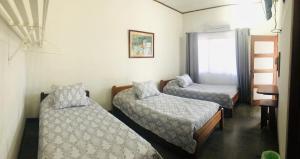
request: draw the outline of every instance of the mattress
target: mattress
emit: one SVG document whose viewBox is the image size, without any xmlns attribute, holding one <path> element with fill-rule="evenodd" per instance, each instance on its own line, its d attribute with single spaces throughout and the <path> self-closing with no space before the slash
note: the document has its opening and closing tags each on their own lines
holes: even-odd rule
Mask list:
<svg viewBox="0 0 300 159">
<path fill-rule="evenodd" d="M 124 124 L 105 110 L 90 98 L 90 105 L 86 106 L 61 109 L 54 109 L 51 94 L 41 102 L 40 115 L 39 143 L 38 158 L 41 159 L 71 159 L 75 158 L 94 159 L 160 159 L 161 157 L 155 149 L 145 140 Z"/>
<path fill-rule="evenodd" d="M 232 109 L 234 104 L 232 99 L 238 92 L 237 86 L 233 85 L 218 85 L 200 84 L 194 83 L 191 85 L 187 87 L 183 88 L 178 85 L 176 80 L 172 80 L 164 87 L 163 92 L 167 94 L 183 97 L 188 98 L 203 100 L 215 102 L 221 105 L 222 107 Z"/>
<path fill-rule="evenodd" d="M 113 101 L 114 106 L 119 109 L 132 120 L 141 126 L 159 136 L 168 142 L 173 144 L 177 146 L 190 153 L 194 153 L 196 146 L 196 140 L 193 139 L 194 132 L 203 126 L 218 110 L 220 106 L 216 103 L 206 101 L 196 100 L 173 96 L 161 93 L 160 95 L 150 97 L 140 100 L 137 98 L 132 88 L 119 92 L 114 98 Z"/>
</svg>

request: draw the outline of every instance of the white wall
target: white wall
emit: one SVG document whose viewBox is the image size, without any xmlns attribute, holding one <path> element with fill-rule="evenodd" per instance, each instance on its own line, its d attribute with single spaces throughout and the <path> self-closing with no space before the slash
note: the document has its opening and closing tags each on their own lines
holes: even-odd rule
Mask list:
<svg viewBox="0 0 300 159">
<path fill-rule="evenodd" d="M 114 85 L 120 85 L 129 84 L 133 81 L 153 80 L 157 82 L 162 79 L 167 79 L 172 78 L 179 73 L 180 36 L 182 35 L 182 15 L 159 4 L 151 0 L 92 0 L 88 1 L 60 0 L 52 0 L 49 5 L 49 10 L 46 28 L 46 37 L 45 48 L 38 51 L 34 51 L 27 54 L 27 96 L 26 101 L 27 115 L 31 117 L 38 116 L 39 95 L 41 91 L 49 91 L 51 84 L 69 84 L 79 82 L 83 82 L 91 92 L 91 96 L 104 107 L 107 109 L 111 108 L 110 100 L 111 88 Z M 155 33 L 155 59 L 128 59 L 128 29 L 142 30 Z"/>
<path fill-rule="evenodd" d="M 25 86 L 26 82 L 25 73 L 25 54 L 21 49 L 11 61 L 8 61 L 8 57 L 14 53 L 18 48 L 22 44 L 18 37 L 9 29 L 0 17 L 0 159 L 12 159 L 17 158 L 18 153 L 24 125 L 24 116 Z"/>
<path fill-rule="evenodd" d="M 279 36 L 279 50 L 281 53 L 280 77 L 279 78 L 279 95 L 278 126 L 279 149 L 280 150 L 281 158 L 285 159 L 286 152 L 287 132 L 288 109 L 289 105 L 289 96 L 290 76 L 291 54 L 291 49 L 292 43 L 291 39 L 292 35 L 292 29 L 293 7 L 293 0 L 288 0 L 284 5 L 280 5 L 282 6 L 281 11 L 281 18 L 282 32 Z"/>
<path fill-rule="evenodd" d="M 195 12 L 184 14 L 183 19 L 183 32 L 201 32 L 208 28 L 213 27 L 227 25 L 232 29 L 239 28 L 251 28 L 251 34 L 257 34 L 257 35 L 261 34 L 265 35 L 266 34 L 271 34 L 271 30 L 274 26 L 274 20 L 273 18 L 267 21 L 265 17 L 261 3 L 253 3 L 251 4 L 230 6 L 212 9 Z"/>
</svg>

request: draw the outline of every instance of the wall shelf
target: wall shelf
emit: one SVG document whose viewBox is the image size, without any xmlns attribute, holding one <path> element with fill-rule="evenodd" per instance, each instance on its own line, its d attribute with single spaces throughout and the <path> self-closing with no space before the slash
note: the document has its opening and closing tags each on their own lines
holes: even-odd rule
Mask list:
<svg viewBox="0 0 300 159">
<path fill-rule="evenodd" d="M 47 14 L 48 10 L 49 0 L 0 0 L 0 15 L 7 23 L 11 28 L 25 44 L 29 44 L 33 46 L 42 46 L 43 41 Z"/>
</svg>

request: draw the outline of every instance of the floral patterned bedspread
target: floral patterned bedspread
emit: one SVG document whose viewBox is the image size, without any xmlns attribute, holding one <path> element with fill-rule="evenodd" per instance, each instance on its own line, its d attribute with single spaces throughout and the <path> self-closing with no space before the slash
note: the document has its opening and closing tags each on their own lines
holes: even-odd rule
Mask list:
<svg viewBox="0 0 300 159">
<path fill-rule="evenodd" d="M 218 110 L 220 106 L 216 103 L 205 101 L 190 99 L 174 96 L 169 95 L 161 93 L 160 95 L 150 97 L 140 100 L 137 98 L 132 88 L 119 92 L 113 99 L 113 104 L 125 114 L 134 121 L 141 126 L 159 136 L 165 140 L 177 146 L 190 153 L 195 152 L 196 145 L 196 141 L 192 138 L 195 131 L 203 126 Z"/>
<path fill-rule="evenodd" d="M 183 97 L 188 98 L 196 99 L 214 102 L 220 104 L 222 107 L 227 108 L 233 108 L 233 103 L 232 99 L 238 91 L 237 86 L 231 85 L 215 85 L 201 84 L 197 84 L 195 83 L 185 88 L 183 88 L 178 85 L 176 80 L 172 80 L 164 87 L 163 92 L 167 94 Z"/>
<path fill-rule="evenodd" d="M 120 121 L 105 110 L 90 98 L 90 105 L 81 107 L 76 107 L 61 109 L 54 109 L 51 94 L 41 102 L 40 115 L 39 143 L 38 158 L 41 159 L 160 159 L 161 157 L 155 149 L 149 143 Z"/>
</svg>

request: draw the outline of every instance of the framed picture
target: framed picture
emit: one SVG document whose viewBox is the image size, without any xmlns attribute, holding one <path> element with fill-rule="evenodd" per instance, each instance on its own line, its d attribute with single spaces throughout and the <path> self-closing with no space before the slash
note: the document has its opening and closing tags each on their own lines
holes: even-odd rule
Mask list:
<svg viewBox="0 0 300 159">
<path fill-rule="evenodd" d="M 154 33 L 139 31 L 133 30 L 129 30 L 129 58 L 154 58 Z"/>
</svg>

